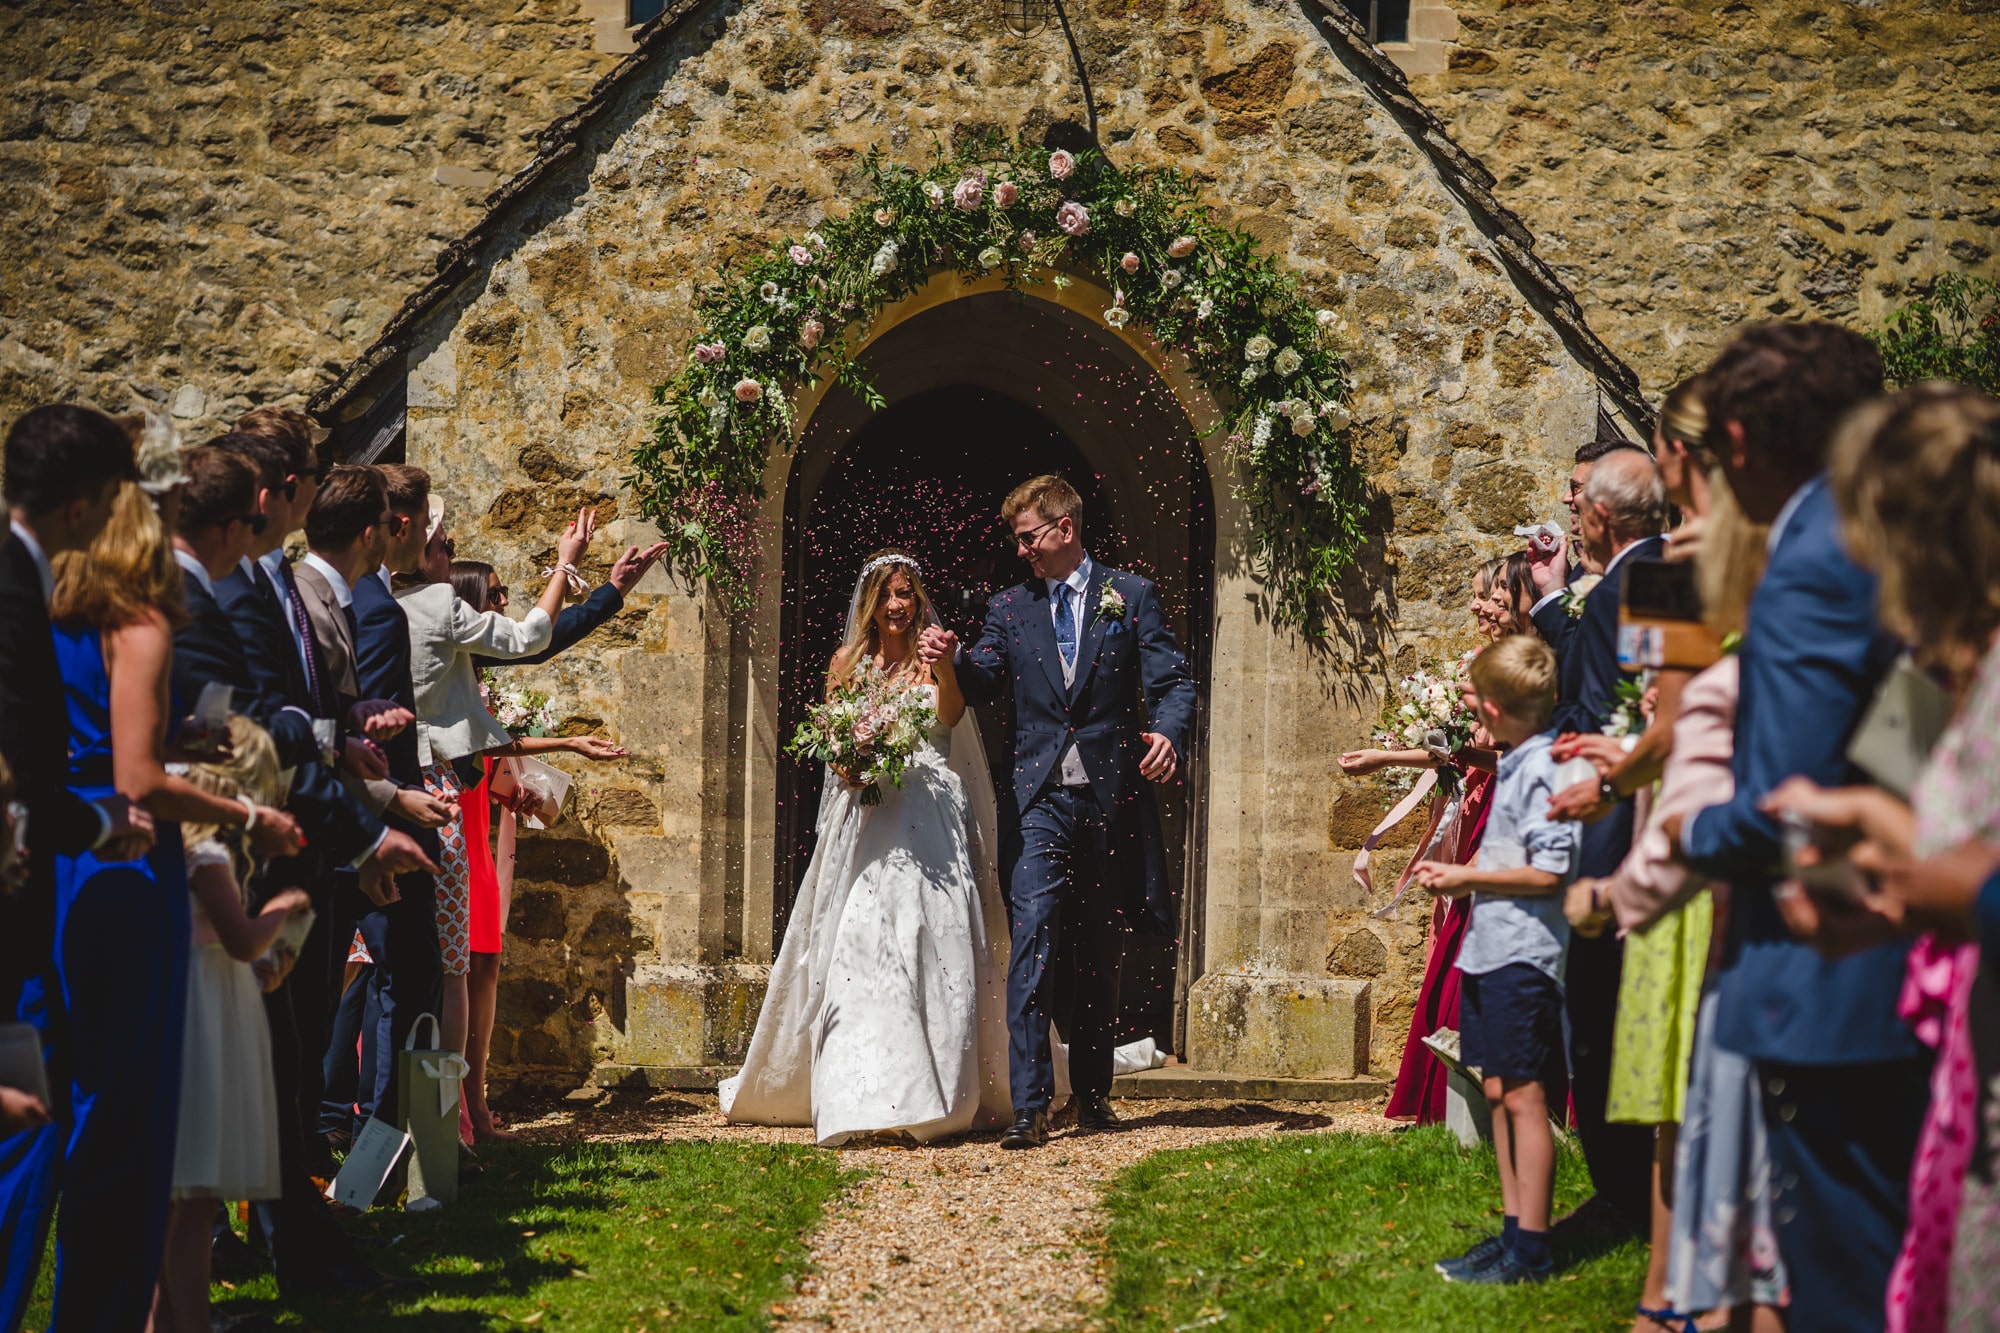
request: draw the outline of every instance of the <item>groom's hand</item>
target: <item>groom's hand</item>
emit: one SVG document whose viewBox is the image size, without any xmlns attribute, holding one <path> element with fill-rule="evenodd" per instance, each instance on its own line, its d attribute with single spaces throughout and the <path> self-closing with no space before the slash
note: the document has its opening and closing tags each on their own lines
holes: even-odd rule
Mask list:
<svg viewBox="0 0 2000 1333">
<path fill-rule="evenodd" d="M 1177 757 L 1171 741 L 1164 736 L 1156 733 L 1142 733 L 1140 738 L 1148 744 L 1147 752 L 1140 762 L 1141 776 L 1153 782 L 1166 782 L 1174 776 L 1177 766 Z"/>
<path fill-rule="evenodd" d="M 958 636 L 950 630 L 939 626 L 929 626 L 919 635 L 918 654 L 920 661 L 927 665 L 933 665 L 954 658 L 959 646 Z"/>
</svg>

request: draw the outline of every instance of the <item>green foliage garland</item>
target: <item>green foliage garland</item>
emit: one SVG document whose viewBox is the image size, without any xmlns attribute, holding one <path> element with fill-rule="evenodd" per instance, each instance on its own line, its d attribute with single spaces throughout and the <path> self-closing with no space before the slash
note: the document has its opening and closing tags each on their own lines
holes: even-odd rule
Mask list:
<svg viewBox="0 0 2000 1333">
<path fill-rule="evenodd" d="M 1884 358 L 1886 376 L 1893 385 L 1907 385 L 1932 380 L 1947 380 L 1969 385 L 1989 394 L 2000 395 L 2000 286 L 1987 279 L 1947 273 L 1939 276 L 1930 294 L 1911 301 L 1890 314 L 1883 328 L 1869 335 Z"/>
<path fill-rule="evenodd" d="M 753 549 L 751 522 L 772 441 L 791 447 L 797 428 L 788 393 L 799 385 L 830 377 L 879 410 L 884 404 L 855 359 L 861 333 L 883 308 L 915 292 L 938 270 L 1002 277 L 1010 288 L 1071 281 L 1069 273 L 1090 273 L 1115 295 L 1102 317 L 1114 329 L 1138 320 L 1160 344 L 1180 350 L 1223 407 L 1237 493 L 1249 506 L 1257 531 L 1256 569 L 1270 593 L 1274 620 L 1319 637 L 1325 631 L 1324 592 L 1351 563 L 1360 543 L 1365 500 L 1342 434 L 1350 424 L 1344 368 L 1326 333 L 1331 314 L 1310 308 L 1293 278 L 1247 236 L 1216 221 L 1184 174 L 1171 169 L 1119 168 L 1094 151 L 1075 155 L 993 137 L 968 141 L 919 170 L 871 155 L 863 163 L 874 196 L 795 242 L 775 248 L 701 292 L 695 307 L 702 327 L 677 374 L 653 391 L 661 410 L 627 480 L 645 514 L 661 523 L 674 569 L 740 605 Z"/>
</svg>

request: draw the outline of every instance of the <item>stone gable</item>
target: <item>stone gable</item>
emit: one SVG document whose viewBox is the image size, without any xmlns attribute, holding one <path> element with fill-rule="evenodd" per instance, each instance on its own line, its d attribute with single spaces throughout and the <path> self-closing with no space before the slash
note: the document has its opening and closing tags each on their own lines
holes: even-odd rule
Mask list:
<svg viewBox="0 0 2000 1333">
<path fill-rule="evenodd" d="M 1390 69 L 1317 6 L 1184 0 L 1181 4 L 1099 10 L 1085 29 L 1105 147 L 1123 161 L 1174 163 L 1196 175 L 1206 200 L 1293 265 L 1318 302 L 1337 312 L 1356 384 L 1354 450 L 1382 496 L 1368 554 L 1345 588 L 1345 642 L 1323 658 L 1256 619 L 1254 578 L 1233 559 L 1218 564 L 1202 968 L 1358 983 L 1308 991 L 1363 999 L 1341 1039 L 1362 1044 L 1361 1066 L 1392 1070 L 1421 968 L 1428 904 L 1373 922 L 1347 868 L 1381 798 L 1372 784 L 1343 784 L 1332 758 L 1366 736 L 1379 672 L 1469 643 L 1468 577 L 1475 560 L 1514 546 L 1513 524 L 1553 516 L 1571 452 L 1632 383 L 1528 250 L 1526 230 L 1484 193 L 1487 176 L 1447 140 Z M 647 531 L 620 505 L 623 462 L 647 423 L 651 391 L 684 354 L 695 291 L 736 259 L 852 207 L 870 149 L 920 161 L 928 145 L 975 126 L 1035 134 L 1084 112 L 1060 38 L 1013 38 L 985 6 L 840 1 L 683 7 L 643 36 L 627 66 L 544 141 L 542 156 L 441 262 L 442 275 L 317 405 L 340 421 L 359 421 L 381 393 L 408 392 L 408 458 L 431 467 L 452 509 L 459 549 L 519 570 L 543 559 L 556 515 L 582 501 L 605 507 L 614 543 Z M 753 615 L 733 622 L 657 574 L 603 643 L 533 673 L 534 680 L 633 750 L 631 761 L 582 769 L 582 820 L 529 847 L 557 846 L 550 868 L 522 868 L 523 891 L 537 907 L 516 927 L 502 1049 L 518 1067 L 568 1073 L 585 1064 L 691 1069 L 728 1059 L 717 1014 L 742 1011 L 774 946 L 769 772 L 777 742 L 768 676 L 778 633 L 775 581 Z M 1211 440 L 1222 546 L 1243 531 Z M 776 459 L 764 522 L 774 534 L 791 461 Z M 568 1001 L 529 1003 L 538 985 Z"/>
</svg>

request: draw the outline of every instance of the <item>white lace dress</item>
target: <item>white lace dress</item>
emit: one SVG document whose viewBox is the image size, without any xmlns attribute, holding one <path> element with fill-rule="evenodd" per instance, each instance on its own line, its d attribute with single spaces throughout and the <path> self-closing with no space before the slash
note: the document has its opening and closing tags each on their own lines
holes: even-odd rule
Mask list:
<svg viewBox="0 0 2000 1333">
<path fill-rule="evenodd" d="M 923 1142 L 1005 1123 L 1009 1117 L 1003 965 L 995 956 L 1007 935 L 987 829 L 983 838 L 960 773 L 975 757 L 952 763 L 953 732 L 939 725 L 909 763 L 901 788 L 885 783 L 880 805 L 863 807 L 857 792 L 830 772 L 825 779 L 815 855 L 805 872 L 743 1069 L 719 1088 L 722 1110 L 731 1122 L 812 1126 L 821 1146 L 837 1146 L 856 1134 L 899 1130 Z M 977 751 L 970 719 L 961 724 L 962 750 Z"/>
</svg>

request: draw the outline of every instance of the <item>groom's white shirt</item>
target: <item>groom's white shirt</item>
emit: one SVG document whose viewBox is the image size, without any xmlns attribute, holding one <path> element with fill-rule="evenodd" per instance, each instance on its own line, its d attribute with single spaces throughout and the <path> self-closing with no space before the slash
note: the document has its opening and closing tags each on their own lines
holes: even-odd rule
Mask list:
<svg viewBox="0 0 2000 1333">
<path fill-rule="evenodd" d="M 1054 626 L 1057 607 L 1058 588 L 1065 585 L 1072 590 L 1071 608 L 1076 634 L 1076 654 L 1065 662 L 1058 650 L 1065 688 L 1072 688 L 1079 663 L 1087 615 L 1085 604 L 1093 563 L 1087 551 L 1081 562 L 1067 579 L 1045 579 L 1048 587 L 1051 619 Z M 1060 784 L 1069 787 L 1089 786 L 1089 779 L 1078 749 L 1073 743 L 1062 757 L 1060 769 Z"/>
</svg>

